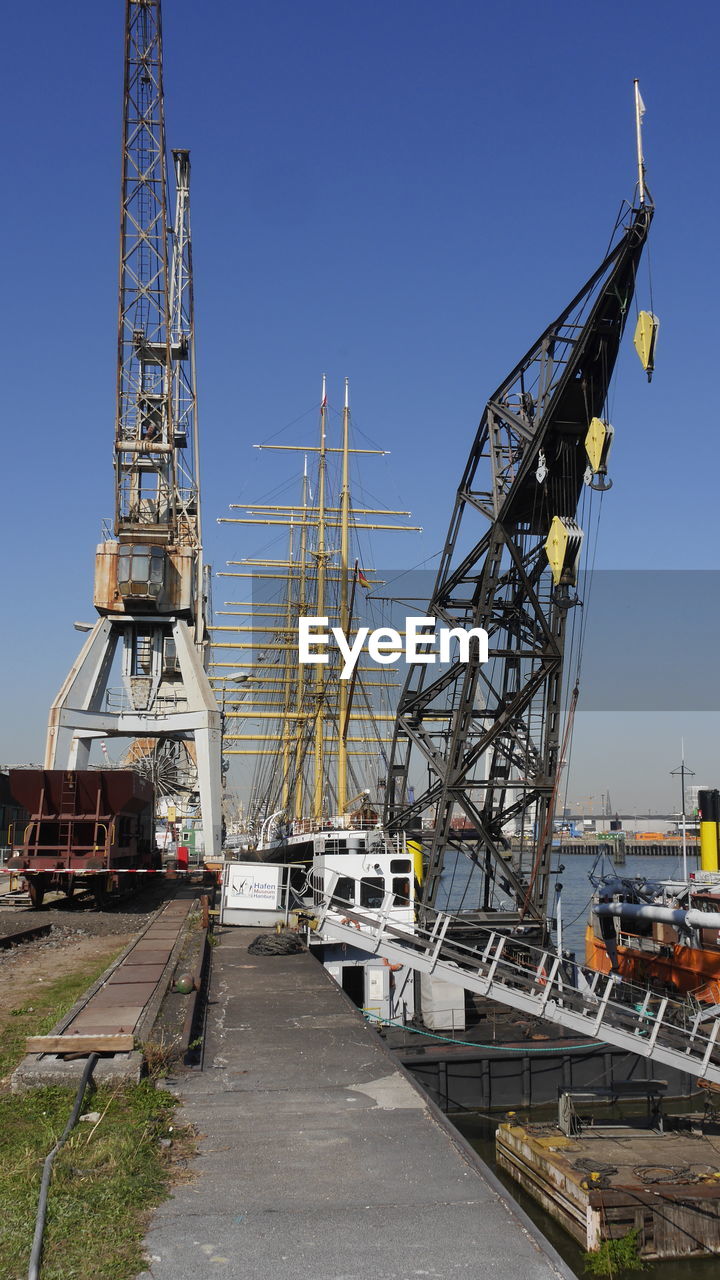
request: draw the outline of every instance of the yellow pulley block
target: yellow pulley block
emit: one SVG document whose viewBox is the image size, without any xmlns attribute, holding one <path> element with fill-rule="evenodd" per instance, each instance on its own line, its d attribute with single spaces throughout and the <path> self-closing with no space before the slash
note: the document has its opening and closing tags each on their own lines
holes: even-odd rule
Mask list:
<svg viewBox="0 0 720 1280">
<path fill-rule="evenodd" d="M 575 585 L 577 576 L 577 568 L 584 532 L 572 518 L 557 516 L 553 517 L 547 539 L 544 545 L 555 585 Z"/>
<path fill-rule="evenodd" d="M 612 481 L 607 480 L 607 465 L 614 434 L 614 429 L 610 424 L 597 417 L 592 417 L 585 439 L 585 448 L 589 463 L 584 476 L 584 482 L 592 488 L 602 492 L 612 487 Z"/>
<path fill-rule="evenodd" d="M 614 428 L 608 423 L 597 417 L 592 417 L 585 440 L 585 448 L 593 473 L 605 473 L 609 454 L 614 434 Z"/>
<path fill-rule="evenodd" d="M 639 314 L 633 341 L 637 353 L 641 363 L 648 376 L 648 381 L 651 381 L 654 365 L 655 350 L 659 323 L 658 317 L 649 311 L 641 311 Z"/>
</svg>

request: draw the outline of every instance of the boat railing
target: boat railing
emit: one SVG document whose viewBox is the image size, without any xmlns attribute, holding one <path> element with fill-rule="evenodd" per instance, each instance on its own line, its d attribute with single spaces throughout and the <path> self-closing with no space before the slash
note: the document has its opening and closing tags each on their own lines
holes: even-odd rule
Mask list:
<svg viewBox="0 0 720 1280">
<path fill-rule="evenodd" d="M 647 937 L 634 934 L 630 934 L 622 932 L 618 934 L 618 945 L 651 954 L 659 955 L 666 945 L 651 937 Z"/>
<path fill-rule="evenodd" d="M 377 830 L 379 825 L 377 819 L 369 820 L 364 820 L 343 816 L 335 816 L 322 819 L 307 818 L 292 820 L 291 829 L 291 835 L 300 835 L 325 834 L 331 836 L 340 832 L 352 832 L 372 830 Z"/>
</svg>

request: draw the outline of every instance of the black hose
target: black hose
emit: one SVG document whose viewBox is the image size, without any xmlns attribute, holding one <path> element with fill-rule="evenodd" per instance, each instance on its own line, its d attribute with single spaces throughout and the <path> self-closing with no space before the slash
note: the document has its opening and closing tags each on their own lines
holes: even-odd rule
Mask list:
<svg viewBox="0 0 720 1280">
<path fill-rule="evenodd" d="M 48 1195 L 53 1164 L 55 1157 L 66 1141 L 78 1119 L 87 1087 L 99 1056 L 96 1052 L 89 1056 L 82 1076 L 71 1115 L 62 1135 L 45 1159 L 41 1183 L 35 1229 L 29 1264 L 28 1280 L 38 1280 L 40 1268 Z"/>
</svg>

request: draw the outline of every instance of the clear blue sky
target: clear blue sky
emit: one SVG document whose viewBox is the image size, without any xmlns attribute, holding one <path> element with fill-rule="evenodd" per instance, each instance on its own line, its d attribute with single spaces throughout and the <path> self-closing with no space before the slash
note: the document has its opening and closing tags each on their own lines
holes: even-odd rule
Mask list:
<svg viewBox="0 0 720 1280">
<path fill-rule="evenodd" d="M 718 205 L 717 6 L 707 3 L 653 5 L 404 0 L 208 5 L 168 0 L 164 7 L 168 142 L 191 148 L 205 515 L 209 555 L 215 564 L 249 551 L 214 521 L 231 501 L 258 497 L 269 485 L 265 464 L 251 448 L 316 403 L 320 373 L 327 371 L 335 404 L 347 373 L 358 426 L 393 452 L 368 485 L 390 505 L 410 506 L 426 532 L 411 545 L 378 547 L 377 561 L 417 563 L 441 546 L 455 488 L 485 398 L 594 267 L 605 247 L 621 200 L 635 185 L 631 79 L 639 76 L 645 101 L 648 177 L 658 209 L 650 249 L 655 306 L 661 318 L 656 377 L 649 389 L 627 341 L 613 393 L 615 489 L 606 501 L 598 563 L 608 567 L 714 568 L 718 561 L 717 497 Z M 11 6 L 5 15 L 0 84 L 4 98 L 3 302 L 4 482 L 4 625 L 0 642 L 4 692 L 0 763 L 41 758 L 48 705 L 80 646 L 73 619 L 90 619 L 93 553 L 102 517 L 111 513 L 123 3 L 119 0 L 63 6 L 41 0 L 29 10 Z M 717 714 L 635 718 L 640 745 L 631 762 L 644 803 L 661 802 L 684 730 L 690 762 L 710 781 L 720 782 Z M 588 714 L 578 741 L 578 795 L 606 789 L 628 805 L 628 760 L 620 761 L 609 717 Z M 648 304 L 647 270 L 643 267 L 639 300 Z"/>
</svg>

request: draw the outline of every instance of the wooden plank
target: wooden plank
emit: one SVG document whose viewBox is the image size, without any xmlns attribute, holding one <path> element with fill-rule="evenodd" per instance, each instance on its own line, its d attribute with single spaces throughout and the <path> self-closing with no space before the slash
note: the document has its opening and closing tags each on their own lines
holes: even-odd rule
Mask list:
<svg viewBox="0 0 720 1280">
<path fill-rule="evenodd" d="M 86 1037 L 111 1037 L 121 1035 L 134 1035 L 135 1022 L 120 1023 L 113 1018 L 103 1016 L 102 1011 L 98 1011 L 96 1018 L 83 1024 L 76 1035 Z"/>
<path fill-rule="evenodd" d="M 64 1053 L 121 1052 L 133 1050 L 134 1038 L 132 1034 L 61 1034 L 57 1035 L 32 1036 L 26 1037 L 26 1053 Z"/>
</svg>

